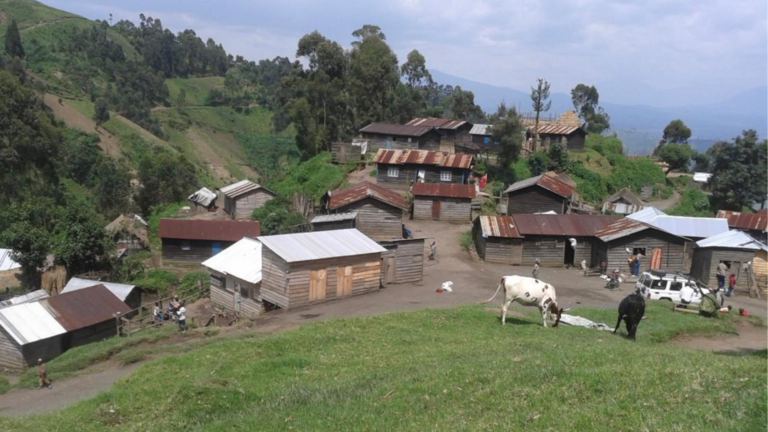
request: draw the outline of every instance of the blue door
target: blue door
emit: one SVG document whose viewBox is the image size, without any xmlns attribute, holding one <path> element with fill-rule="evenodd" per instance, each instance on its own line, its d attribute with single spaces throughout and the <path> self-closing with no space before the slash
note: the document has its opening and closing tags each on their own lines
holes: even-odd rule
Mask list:
<svg viewBox="0 0 768 432">
<path fill-rule="evenodd" d="M 212 245 L 212 255 L 215 255 L 221 252 L 221 243 L 219 242 L 213 242 Z"/>
</svg>

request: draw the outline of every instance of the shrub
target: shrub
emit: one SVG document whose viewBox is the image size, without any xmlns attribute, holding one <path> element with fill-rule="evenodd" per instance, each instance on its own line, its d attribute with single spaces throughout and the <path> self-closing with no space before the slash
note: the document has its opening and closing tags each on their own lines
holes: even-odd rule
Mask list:
<svg viewBox="0 0 768 432">
<path fill-rule="evenodd" d="M 372 177 L 376 177 L 377 175 L 377 169 L 375 168 L 373 169 L 369 172 L 369 176 Z"/>
<path fill-rule="evenodd" d="M 511 170 L 513 174 L 512 181 L 517 181 L 526 179 L 532 177 L 531 171 L 525 159 L 521 159 L 511 164 Z"/>
<path fill-rule="evenodd" d="M 710 197 L 700 190 L 695 188 L 687 188 L 682 194 L 680 201 L 671 209 L 667 213 L 671 215 L 684 216 L 711 217 L 715 214 L 710 201 Z"/>
<path fill-rule="evenodd" d="M 269 201 L 263 206 L 253 210 L 252 218 L 259 221 L 262 235 L 270 235 L 284 233 L 291 227 L 304 223 L 304 217 L 300 214 L 293 211 L 289 202 L 284 197 L 278 197 Z"/>
<path fill-rule="evenodd" d="M 485 215 L 498 215 L 498 211 L 495 199 L 485 199 L 482 204 L 480 210 L 480 214 Z"/>
<path fill-rule="evenodd" d="M 604 179 L 601 175 L 594 172 L 585 167 L 581 162 L 573 162 L 569 164 L 567 172 L 574 180 L 577 184 L 576 190 L 585 201 L 593 203 L 599 203 L 607 196 L 608 192 L 606 183 Z"/>
<path fill-rule="evenodd" d="M 663 170 L 650 159 L 645 157 L 633 158 L 632 159 L 621 156 L 613 155 L 616 163 L 613 167 L 611 174 L 606 179 L 608 190 L 614 192 L 626 186 L 637 193 L 644 185 L 665 184 L 665 176 Z"/>
<path fill-rule="evenodd" d="M 167 270 L 157 269 L 153 269 L 146 272 L 144 276 L 138 279 L 131 281 L 131 283 L 140 287 L 146 290 L 151 290 L 156 292 L 162 296 L 169 294 L 174 285 L 178 283 L 178 278 L 176 274 Z"/>
<path fill-rule="evenodd" d="M 459 240 L 460 246 L 463 250 L 468 252 L 473 243 L 472 232 L 471 228 L 470 229 L 466 231 L 461 233 Z"/>
<path fill-rule="evenodd" d="M 186 274 L 183 276 L 179 285 L 179 290 L 187 290 L 199 286 L 204 287 L 208 284 L 210 280 L 210 276 L 207 272 L 203 271 L 195 271 Z"/>
<path fill-rule="evenodd" d="M 492 195 L 493 196 L 498 196 L 505 189 L 505 185 L 503 182 L 499 181 L 493 181 L 492 182 L 488 182 L 485 186 L 484 191 Z"/>
</svg>

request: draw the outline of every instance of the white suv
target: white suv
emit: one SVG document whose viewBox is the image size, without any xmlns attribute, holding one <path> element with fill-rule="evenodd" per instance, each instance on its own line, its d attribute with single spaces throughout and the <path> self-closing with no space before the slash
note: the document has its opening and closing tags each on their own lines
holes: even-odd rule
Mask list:
<svg viewBox="0 0 768 432">
<path fill-rule="evenodd" d="M 696 281 L 688 276 L 678 272 L 668 272 L 661 270 L 652 270 L 644 272 L 636 284 L 636 289 L 640 291 L 645 295 L 647 299 L 660 300 L 669 300 L 676 303 L 680 302 L 680 290 L 686 285 L 690 286 L 695 290 L 691 304 L 699 304 L 703 296 L 710 293 L 709 289 L 698 285 Z"/>
</svg>

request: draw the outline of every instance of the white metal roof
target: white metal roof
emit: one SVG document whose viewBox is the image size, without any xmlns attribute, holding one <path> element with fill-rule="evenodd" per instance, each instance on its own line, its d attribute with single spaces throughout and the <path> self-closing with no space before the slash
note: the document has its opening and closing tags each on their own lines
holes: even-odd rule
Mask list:
<svg viewBox="0 0 768 432">
<path fill-rule="evenodd" d="M 132 285 L 91 280 L 73 277 L 65 286 L 61 292 L 62 294 L 101 284 L 105 286 L 108 290 L 122 301 L 124 302 L 125 300 L 136 287 Z"/>
<path fill-rule="evenodd" d="M 287 262 L 296 262 L 386 252 L 385 249 L 356 229 L 337 230 L 258 237 L 263 244 Z"/>
<path fill-rule="evenodd" d="M 227 274 L 250 283 L 259 283 L 262 279 L 262 245 L 259 241 L 249 238 L 244 238 L 202 263 L 203 266 L 221 273 Z"/>
<path fill-rule="evenodd" d="M 6 300 L 0 301 L 0 308 L 20 304 L 28 303 L 44 299 L 49 297 L 48 293 L 44 289 L 40 289 L 35 291 L 30 292 L 23 295 L 17 296 Z"/>
<path fill-rule="evenodd" d="M 726 232 L 729 230 L 727 219 L 709 218 L 678 216 L 659 215 L 646 222 L 653 226 L 673 234 L 684 237 L 705 238 Z"/>
<path fill-rule="evenodd" d="M 490 135 L 490 130 L 492 126 L 493 125 L 487 124 L 474 124 L 469 133 L 472 135 Z"/>
<path fill-rule="evenodd" d="M 768 250 L 768 246 L 755 239 L 743 232 L 735 230 L 732 230 L 698 241 L 696 245 L 703 248 L 716 247 L 736 249 L 757 250 Z"/>
<path fill-rule="evenodd" d="M 358 214 L 357 212 L 344 212 L 346 213 L 341 213 L 325 215 L 319 215 L 314 217 L 310 222 L 311 224 L 322 223 L 337 222 L 351 220 L 355 220 Z"/>
<path fill-rule="evenodd" d="M 693 181 L 695 182 L 702 183 L 707 183 L 713 175 L 714 174 L 702 172 L 695 172 L 693 177 Z"/>
<path fill-rule="evenodd" d="M 13 260 L 11 256 L 12 250 L 10 249 L 4 249 L 0 248 L 0 271 L 5 271 L 10 270 L 17 269 L 21 267 L 21 265 Z"/>
<path fill-rule="evenodd" d="M 34 302 L 11 306 L 6 308 L 0 309 L 0 324 L 16 341 L 20 346 L 59 335 L 67 332 L 64 328 L 40 302 Z"/>
<path fill-rule="evenodd" d="M 199 204 L 206 207 L 215 201 L 217 197 L 216 193 L 204 187 L 188 197 L 188 200 Z"/>
<path fill-rule="evenodd" d="M 645 207 L 644 209 L 626 216 L 631 219 L 643 222 L 647 222 L 651 220 L 660 215 L 666 215 L 664 212 L 654 207 Z"/>
</svg>

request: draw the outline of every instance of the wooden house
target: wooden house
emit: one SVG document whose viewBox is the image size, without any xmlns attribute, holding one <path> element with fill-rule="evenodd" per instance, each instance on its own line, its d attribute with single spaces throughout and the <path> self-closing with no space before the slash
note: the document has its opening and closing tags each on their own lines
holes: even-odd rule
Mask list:
<svg viewBox="0 0 768 432">
<path fill-rule="evenodd" d="M 353 228 L 356 228 L 364 234 L 375 240 L 385 240 L 402 238 L 402 222 L 403 212 L 407 210 L 408 206 L 403 196 L 399 193 L 390 189 L 368 182 L 362 182 L 348 187 L 328 192 L 323 199 L 326 210 L 330 213 L 357 213 Z"/>
<path fill-rule="evenodd" d="M 262 244 L 262 268 L 261 297 L 264 302 L 284 309 L 297 308 L 330 300 L 377 291 L 380 286 L 382 253 L 387 252 L 384 248 L 356 229 L 325 231 L 259 237 Z"/>
<path fill-rule="evenodd" d="M 603 203 L 602 212 L 613 214 L 626 215 L 638 212 L 644 208 L 644 204 L 629 188 L 622 188 L 622 189 L 608 197 Z"/>
<path fill-rule="evenodd" d="M 427 127 L 434 127 L 440 135 L 440 145 L 439 150 L 453 153 L 458 150 L 476 152 L 479 147 L 472 142 L 472 138 L 469 133 L 472 128 L 473 124 L 463 120 L 456 120 L 441 118 L 427 117 L 429 118 L 415 118 L 405 124 L 408 126 Z"/>
<path fill-rule="evenodd" d="M 314 216 L 310 223 L 313 231 L 324 231 L 356 228 L 358 212 L 347 212 L 345 213 L 339 213 Z"/>
<path fill-rule="evenodd" d="M 380 149 L 419 149 L 440 150 L 441 135 L 436 128 L 429 126 L 416 126 L 404 125 L 393 123 L 372 123 L 359 130 L 361 137 L 369 143 L 369 151 L 376 151 Z"/>
<path fill-rule="evenodd" d="M 406 190 L 414 183 L 421 181 L 427 182 L 458 183 L 462 184 L 467 182 L 470 176 L 473 164 L 473 156 L 468 154 L 420 150 L 388 150 L 380 149 L 372 161 L 377 164 L 377 173 L 376 177 L 378 185 L 394 189 Z"/>
<path fill-rule="evenodd" d="M 758 288 L 762 291 L 762 295 L 768 295 L 768 251 L 764 250 L 758 250 L 753 261 L 752 267 Z"/>
<path fill-rule="evenodd" d="M 763 242 L 766 242 L 766 233 L 768 230 L 768 216 L 764 213 L 747 213 L 724 210 L 720 210 L 717 214 L 717 218 L 727 219 L 727 222 L 730 229 L 742 231 Z"/>
<path fill-rule="evenodd" d="M 550 173 L 545 173 L 538 176 L 513 183 L 503 193 L 508 200 L 507 214 L 538 213 L 544 213 L 550 211 L 560 214 L 566 213 L 574 188 Z"/>
<path fill-rule="evenodd" d="M 474 124 L 470 130 L 469 134 L 470 136 L 471 142 L 479 146 L 483 149 L 490 149 L 495 147 L 499 144 L 497 142 L 493 142 L 492 129 L 492 125 L 488 124 Z"/>
<path fill-rule="evenodd" d="M 181 219 L 162 218 L 159 225 L 158 234 L 162 242 L 162 258 L 164 263 L 193 264 L 198 264 L 215 255 L 245 237 L 256 238 L 260 233 L 259 221 Z"/>
<path fill-rule="evenodd" d="M 472 230 L 475 247 L 479 256 L 487 262 L 516 265 L 522 264 L 522 237 L 517 230 L 515 222 L 511 216 L 491 216 L 481 215 L 475 219 Z"/>
<path fill-rule="evenodd" d="M 747 292 L 750 283 L 748 279 L 749 275 L 745 272 L 745 265 L 751 262 L 754 270 L 755 256 L 760 251 L 768 251 L 768 246 L 758 241 L 747 234 L 739 231 L 733 230 L 697 242 L 693 257 L 693 261 L 690 272 L 691 276 L 699 280 L 706 286 L 712 287 L 717 285 L 716 276 L 717 268 L 720 262 L 724 262 L 737 279 L 736 289 Z M 758 282 L 758 287 L 762 288 Z"/>
<path fill-rule="evenodd" d="M 203 187 L 188 197 L 188 200 L 192 209 L 197 213 L 205 213 L 217 210 L 217 194 L 207 188 Z"/>
<path fill-rule="evenodd" d="M 103 286 L 120 300 L 128 305 L 130 309 L 135 309 L 141 306 L 141 302 L 142 296 L 141 289 L 134 285 L 98 281 L 74 277 L 69 280 L 60 293 L 63 294 L 99 285 Z"/>
<path fill-rule="evenodd" d="M 424 245 L 425 239 L 399 239 L 378 242 L 387 250 L 382 254 L 381 277 L 381 282 L 382 286 L 394 283 L 395 284 L 414 282 L 420 282 L 423 278 L 424 256 Z"/>
<path fill-rule="evenodd" d="M 647 223 L 628 218 L 623 218 L 596 232 L 595 236 L 599 240 L 595 243 L 593 251 L 593 265 L 605 261 L 610 269 L 618 269 L 628 272 L 628 259 L 639 253 L 644 257 L 641 261 L 641 272 L 651 268 L 651 257 L 654 252 L 660 254 L 659 269 L 670 271 L 684 271 L 686 243 L 691 240 L 671 233 Z"/>
<path fill-rule="evenodd" d="M 0 308 L 0 367 L 17 370 L 36 364 L 38 359 L 48 361 L 72 348 L 114 336 L 117 331 L 117 316 L 126 314 L 130 311 L 129 307 L 101 284 L 91 287 L 57 295 L 37 301 Z"/>
<path fill-rule="evenodd" d="M 260 294 L 262 275 L 262 244 L 257 239 L 243 238 L 217 255 L 207 260 L 202 264 L 210 274 L 210 294 L 211 302 L 217 306 L 249 318 L 255 318 L 262 313 L 264 309 Z"/>
<path fill-rule="evenodd" d="M 526 132 L 526 140 L 523 146 L 525 151 L 530 152 L 547 150 L 552 144 L 565 142 L 568 150 L 582 150 L 584 147 L 587 133 L 576 113 L 572 110 L 567 110 L 557 118 L 549 119 L 540 118 L 538 128 L 540 142 L 534 144 L 535 136 L 535 120 L 533 116 L 525 116 L 520 120 Z"/>
<path fill-rule="evenodd" d="M 476 185 L 433 183 L 415 183 L 412 188 L 413 200 L 413 220 L 435 220 L 466 223 L 471 220 L 472 199 L 476 196 Z"/>
<path fill-rule="evenodd" d="M 260 185 L 248 180 L 243 180 L 219 189 L 223 198 L 223 210 L 233 219 L 250 219 L 253 213 L 253 210 L 262 206 L 268 201 L 276 196 L 276 194 Z"/>
</svg>

